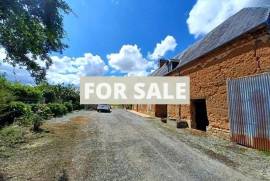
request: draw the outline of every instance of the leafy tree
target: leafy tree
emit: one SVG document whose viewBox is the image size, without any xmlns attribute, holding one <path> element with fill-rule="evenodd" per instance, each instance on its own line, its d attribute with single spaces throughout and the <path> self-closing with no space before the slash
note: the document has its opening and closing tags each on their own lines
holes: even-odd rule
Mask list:
<svg viewBox="0 0 270 181">
<path fill-rule="evenodd" d="M 77 110 L 81 108 L 80 103 L 80 95 L 79 90 L 72 85 L 56 84 L 58 85 L 51 85 L 45 82 L 42 82 L 44 83 L 38 85 L 36 88 L 41 91 L 42 91 L 45 102 L 46 103 L 63 103 L 67 102 L 71 103 L 74 110 Z"/>
<path fill-rule="evenodd" d="M 44 82 L 40 84 L 37 87 L 38 91 L 39 89 L 43 94 L 44 99 L 45 103 L 52 103 L 57 101 L 56 98 L 56 93 L 54 92 L 53 85 L 50 85 L 46 82 Z"/>
<path fill-rule="evenodd" d="M 52 63 L 52 61 L 48 55 L 52 52 L 61 52 L 68 46 L 62 42 L 65 34 L 63 27 L 63 14 L 67 14 L 71 12 L 71 10 L 67 3 L 63 0 L 0 0 L 0 45 L 4 47 L 7 52 L 7 57 L 5 61 L 13 65 L 25 66 L 30 71 L 32 76 L 35 77 L 37 83 L 44 79 L 45 79 L 46 71 Z M 44 67 L 37 63 L 37 58 L 41 60 L 46 66 Z"/>
</svg>

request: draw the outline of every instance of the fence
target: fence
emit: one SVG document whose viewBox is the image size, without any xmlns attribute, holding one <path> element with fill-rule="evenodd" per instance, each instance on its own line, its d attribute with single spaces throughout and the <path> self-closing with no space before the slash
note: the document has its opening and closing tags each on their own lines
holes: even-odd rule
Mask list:
<svg viewBox="0 0 270 181">
<path fill-rule="evenodd" d="M 241 78 L 233 80 L 228 80 L 228 92 L 229 114 L 231 134 L 232 141 L 236 142 L 239 144 L 258 149 L 263 150 L 270 151 L 270 86 L 270 76 L 269 72 L 264 74 Z"/>
</svg>

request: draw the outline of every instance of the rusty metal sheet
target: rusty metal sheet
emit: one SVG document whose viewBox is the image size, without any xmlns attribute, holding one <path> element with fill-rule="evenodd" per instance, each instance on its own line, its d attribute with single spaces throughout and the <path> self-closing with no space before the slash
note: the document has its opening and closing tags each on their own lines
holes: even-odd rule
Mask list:
<svg viewBox="0 0 270 181">
<path fill-rule="evenodd" d="M 270 73 L 265 73 L 258 75 L 252 76 L 235 79 L 231 79 L 227 81 L 228 96 L 229 116 L 231 135 L 231 140 L 239 144 L 261 150 L 270 151 Z"/>
</svg>

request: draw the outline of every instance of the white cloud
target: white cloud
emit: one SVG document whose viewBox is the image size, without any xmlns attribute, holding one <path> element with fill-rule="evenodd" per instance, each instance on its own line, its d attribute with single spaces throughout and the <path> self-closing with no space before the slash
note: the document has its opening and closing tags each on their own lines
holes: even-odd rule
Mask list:
<svg viewBox="0 0 270 181">
<path fill-rule="evenodd" d="M 2 60 L 6 58 L 6 52 L 4 48 L 0 48 L 0 60 Z"/>
<path fill-rule="evenodd" d="M 174 37 L 169 35 L 166 38 L 159 43 L 157 43 L 153 53 L 149 55 L 149 58 L 153 60 L 156 60 L 163 57 L 168 51 L 174 51 L 177 45 L 177 43 Z"/>
<path fill-rule="evenodd" d="M 76 59 L 74 64 L 75 68 L 77 65 L 79 69 L 79 74 L 83 76 L 92 76 L 103 75 L 107 70 L 108 72 L 108 67 L 104 62 L 100 56 L 96 55 L 95 56 L 90 53 L 87 53 L 83 56 L 85 57 L 80 57 Z"/>
<path fill-rule="evenodd" d="M 74 57 L 76 58 L 66 56 L 62 57 L 55 56 L 51 56 L 53 63 L 47 72 L 46 76 L 49 82 L 54 84 L 58 83 L 73 84 L 78 85 L 79 83 L 80 76 L 95 76 L 102 75 L 107 72 L 108 66 L 104 62 L 101 57 L 97 55 L 92 55 L 91 53 L 87 53 L 82 57 Z M 0 73 L 5 75 L 9 80 L 23 82 L 21 83 L 33 84 L 34 82 L 33 78 L 30 76 L 29 72 L 24 69 L 26 68 L 13 67 L 9 64 L 3 62 L 0 64 L 1 70 L 0 68 Z M 0 63 L 6 56 L 5 49 L 0 48 Z"/>
<path fill-rule="evenodd" d="M 136 76 L 146 76 L 150 73 L 157 68 L 156 62 L 152 60 L 165 55 L 167 51 L 173 51 L 177 45 L 175 39 L 171 36 L 167 36 L 164 40 L 157 44 L 153 54 L 149 55 L 151 58 L 151 60 L 147 60 L 143 55 L 140 48 L 136 45 L 123 45 L 118 53 L 112 53 L 107 55 L 108 62 L 109 68 L 100 56 L 89 53 L 85 53 L 82 57 L 73 57 L 65 56 L 61 57 L 57 56 L 51 56 L 52 64 L 48 70 L 46 77 L 49 82 L 55 84 L 59 83 L 79 85 L 79 81 L 81 76 L 100 76 L 106 73 L 113 75 Z M 0 47 L 0 74 L 5 74 L 8 79 L 14 81 L 18 81 L 29 84 L 34 84 L 34 79 L 31 77 L 29 72 L 24 69 L 26 68 L 13 67 L 9 64 L 1 61 L 6 58 L 6 53 L 4 49 Z M 38 57 L 36 61 L 40 66 L 45 66 L 44 62 L 43 63 Z M 33 58 L 30 54 L 28 58 Z"/>
<path fill-rule="evenodd" d="M 187 23 L 189 28 L 189 32 L 197 37 L 206 34 L 216 27 L 228 18 L 243 8 L 248 7 L 270 6 L 270 1 L 268 0 L 211 0 L 213 1 L 207 0 L 197 0 L 196 4 L 193 7 L 189 14 L 189 18 L 187 19 Z"/>
<path fill-rule="evenodd" d="M 52 56 L 53 63 L 49 70 L 47 72 L 47 79 L 52 83 L 71 83 L 77 85 L 79 84 L 79 80 L 81 76 L 95 76 L 104 75 L 108 69 L 107 65 L 104 62 L 100 56 L 91 54 L 92 53 L 85 53 L 83 57 L 78 57 L 74 58 L 66 56 L 60 58 L 60 57 L 56 56 Z"/>
<path fill-rule="evenodd" d="M 126 73 L 129 75 L 127 76 L 131 76 L 138 75 L 136 76 L 144 75 L 148 74 L 148 69 L 152 67 L 154 63 L 153 61 L 149 61 L 144 58 L 140 50 L 137 45 L 123 45 L 119 52 L 118 53 L 114 53 L 107 55 L 107 58 L 109 62 L 110 67 L 122 73 Z"/>
</svg>

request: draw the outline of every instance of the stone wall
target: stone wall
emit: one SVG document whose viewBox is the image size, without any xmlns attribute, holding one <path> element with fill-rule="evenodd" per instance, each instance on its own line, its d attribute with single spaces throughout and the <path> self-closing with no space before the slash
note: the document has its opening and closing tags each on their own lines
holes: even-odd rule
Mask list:
<svg viewBox="0 0 270 181">
<path fill-rule="evenodd" d="M 266 29 L 262 29 L 252 34 L 246 34 L 241 38 L 209 54 L 194 61 L 190 64 L 171 74 L 172 77 L 180 74 L 184 76 L 190 76 L 191 84 L 191 99 L 206 99 L 207 111 L 209 122 L 209 130 L 213 129 L 222 130 L 229 130 L 228 111 L 226 83 L 228 79 L 258 74 L 265 72 L 270 72 L 270 39 Z M 188 105 L 179 106 L 180 118 L 190 121 L 191 127 L 196 127 L 196 123 L 192 119 L 192 107 Z M 175 106 L 169 106 L 168 111 L 170 115 L 175 115 Z"/>
<path fill-rule="evenodd" d="M 179 105 L 169 105 L 167 106 L 168 118 L 171 119 L 175 120 L 179 118 Z"/>
<path fill-rule="evenodd" d="M 156 113 L 155 109 L 155 105 L 147 105 L 143 104 L 139 104 L 137 105 L 133 105 L 133 110 L 141 113 L 146 114 L 153 116 L 155 116 L 155 111 Z"/>
<path fill-rule="evenodd" d="M 229 79 L 258 74 L 266 72 L 270 72 L 270 36 L 266 29 L 267 28 L 261 28 L 255 32 L 243 35 L 242 37 L 196 60 L 179 70 L 172 72 L 167 76 L 189 76 L 191 81 L 191 99 L 206 99 L 207 113 L 209 124 L 208 130 L 214 133 L 221 133 L 229 134 L 228 106 L 227 101 L 227 88 L 226 81 Z M 196 128 L 196 124 L 193 118 L 192 105 L 168 105 L 166 109 L 157 105 L 139 105 L 138 110 L 139 112 L 155 116 L 165 115 L 163 111 L 167 111 L 167 117 L 174 119 L 182 119 L 186 120 L 191 128 Z"/>
</svg>

